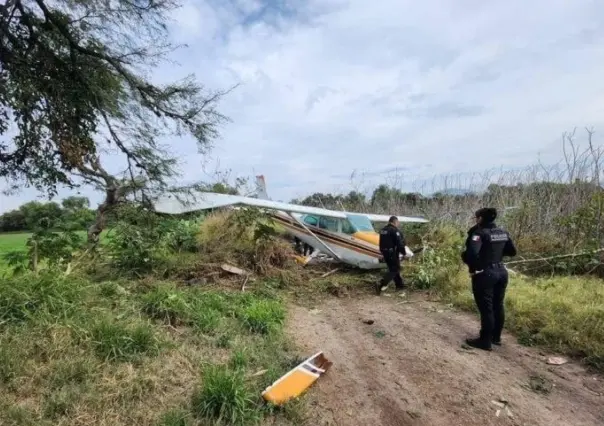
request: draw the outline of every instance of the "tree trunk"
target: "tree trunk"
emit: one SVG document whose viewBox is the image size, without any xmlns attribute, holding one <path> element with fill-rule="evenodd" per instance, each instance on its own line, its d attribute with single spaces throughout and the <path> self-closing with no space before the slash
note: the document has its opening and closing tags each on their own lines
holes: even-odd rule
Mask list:
<svg viewBox="0 0 604 426">
<path fill-rule="evenodd" d="M 95 221 L 88 229 L 87 238 L 89 249 L 93 249 L 99 244 L 100 236 L 105 227 L 106 221 L 106 214 L 112 210 L 117 205 L 119 200 L 118 193 L 119 188 L 115 184 L 106 189 L 106 196 L 104 202 L 99 205 L 97 209 Z"/>
</svg>

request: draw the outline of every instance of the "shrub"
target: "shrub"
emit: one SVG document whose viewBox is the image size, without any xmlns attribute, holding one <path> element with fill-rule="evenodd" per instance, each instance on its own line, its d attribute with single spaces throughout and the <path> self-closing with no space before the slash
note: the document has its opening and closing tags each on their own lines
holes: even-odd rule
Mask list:
<svg viewBox="0 0 604 426">
<path fill-rule="evenodd" d="M 170 251 L 178 253 L 187 252 L 197 252 L 198 250 L 197 234 L 199 233 L 199 228 L 202 221 L 201 219 L 196 219 L 194 220 L 167 220 L 163 221 L 160 230 L 163 242 Z"/>
<path fill-rule="evenodd" d="M 293 249 L 291 245 L 277 237 L 277 228 L 269 217 L 253 209 L 246 209 L 231 213 L 219 213 L 208 216 L 201 226 L 198 239 L 204 258 L 211 262 L 233 262 L 239 266 L 250 269 L 261 274 L 268 274 L 277 269 L 289 267 L 295 267 Z"/>
<path fill-rule="evenodd" d="M 113 265 L 122 271 L 126 271 L 131 274 L 145 274 L 165 265 L 170 254 L 175 254 L 187 252 L 196 252 L 198 248 L 197 237 L 200 220 L 191 220 L 167 219 L 159 216 L 152 212 L 130 206 L 119 211 L 119 219 L 113 229 L 112 237 L 108 239 L 107 247 L 111 256 Z"/>
<path fill-rule="evenodd" d="M 460 256 L 463 246 L 465 237 L 461 229 L 451 225 L 441 224 L 436 223 L 428 226 L 424 234 L 421 238 L 424 246 L 424 251 L 418 258 L 409 264 L 409 271 L 411 275 L 411 281 L 414 287 L 425 289 L 432 288 L 440 285 L 448 280 L 450 276 L 455 275 L 461 267 Z"/>
</svg>

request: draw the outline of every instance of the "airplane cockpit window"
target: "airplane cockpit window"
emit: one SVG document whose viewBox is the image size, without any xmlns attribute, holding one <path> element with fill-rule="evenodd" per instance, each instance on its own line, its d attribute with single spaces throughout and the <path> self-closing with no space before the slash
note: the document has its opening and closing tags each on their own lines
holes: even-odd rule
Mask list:
<svg viewBox="0 0 604 426">
<path fill-rule="evenodd" d="M 367 216 L 361 215 L 347 215 L 348 220 L 357 231 L 363 231 L 374 232 L 375 230 L 372 223 Z"/>
<path fill-rule="evenodd" d="M 339 232 L 338 227 L 338 219 L 336 218 L 321 217 L 319 221 L 319 227 L 323 229 L 327 229 L 329 231 L 335 232 Z"/>
<path fill-rule="evenodd" d="M 317 226 L 318 222 L 317 218 L 313 216 L 306 216 L 304 219 L 304 223 L 308 224 L 306 225 Z"/>
<path fill-rule="evenodd" d="M 342 227 L 341 232 L 346 234 L 351 235 L 355 233 L 356 231 L 355 227 L 347 220 L 342 220 L 341 223 L 342 223 Z"/>
</svg>

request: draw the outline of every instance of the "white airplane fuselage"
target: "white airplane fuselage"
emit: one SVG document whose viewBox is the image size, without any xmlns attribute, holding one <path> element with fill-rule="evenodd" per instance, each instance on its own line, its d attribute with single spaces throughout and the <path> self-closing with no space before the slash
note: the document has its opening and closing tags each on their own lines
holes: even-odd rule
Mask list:
<svg viewBox="0 0 604 426">
<path fill-rule="evenodd" d="M 339 232 L 335 232 L 305 223 L 303 225 L 299 223 L 300 215 L 294 214 L 290 215 L 281 211 L 274 211 L 269 213 L 276 222 L 283 226 L 288 233 L 296 237 L 303 242 L 324 253 L 329 256 L 335 254 L 338 259 L 343 262 L 364 269 L 379 269 L 385 266 L 378 246 L 379 236 L 376 232 L 362 231 L 347 234 Z M 373 240 L 375 243 L 369 242 Z"/>
</svg>

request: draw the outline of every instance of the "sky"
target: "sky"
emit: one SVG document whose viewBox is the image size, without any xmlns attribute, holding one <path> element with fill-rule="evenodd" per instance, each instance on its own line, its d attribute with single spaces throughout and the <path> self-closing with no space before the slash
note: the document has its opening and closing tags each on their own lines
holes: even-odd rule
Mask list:
<svg viewBox="0 0 604 426">
<path fill-rule="evenodd" d="M 342 191 L 381 183 L 394 174 L 401 178 L 396 182 L 405 189 L 435 176 L 483 171 L 494 168 L 518 168 L 540 161 L 551 164 L 561 157 L 561 133 L 578 127 L 577 140 L 584 139 L 583 127 L 594 127 L 596 144 L 604 142 L 604 6 L 603 2 L 582 0 L 548 0 L 489 2 L 473 0 L 305 0 L 188 0 L 173 15 L 172 33 L 175 42 L 189 45 L 172 56 L 178 65 L 162 66 L 154 77 L 165 82 L 192 73 L 211 90 L 240 85 L 220 102 L 219 110 L 230 118 L 209 157 L 200 157 L 191 138 L 175 139 L 170 143 L 182 159 L 183 181 L 198 181 L 215 169 L 230 169 L 234 177 L 264 174 L 271 198 L 287 200 L 313 192 Z M 34 190 L 24 190 L 18 195 L 1 198 L 0 211 L 5 211 L 37 196 Z M 83 190 L 96 203 L 101 197 Z"/>
</svg>

